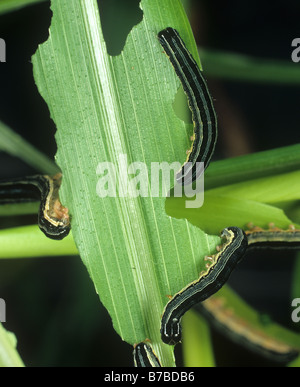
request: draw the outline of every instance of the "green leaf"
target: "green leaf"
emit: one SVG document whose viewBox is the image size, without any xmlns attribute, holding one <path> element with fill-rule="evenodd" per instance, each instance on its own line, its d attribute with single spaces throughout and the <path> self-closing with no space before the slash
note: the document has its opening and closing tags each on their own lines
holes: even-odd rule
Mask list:
<svg viewBox="0 0 300 387">
<path fill-rule="evenodd" d="M 97 167 L 101 162 L 111 162 L 117 167 L 120 155 L 126 155 L 128 164 L 138 161 L 145 163 L 149 169 L 152 162 L 183 162 L 189 139 L 185 124 L 174 113 L 172 104 L 179 82 L 155 35 L 161 30 L 170 25 L 179 30 L 191 52 L 197 58 L 197 49 L 185 14 L 179 0 L 142 0 L 141 5 L 144 15 L 142 22 L 133 28 L 127 39 L 122 55 L 111 57 L 107 54 L 100 23 L 96 0 L 52 0 L 53 17 L 48 41 L 41 45 L 33 58 L 35 80 L 57 126 L 56 140 L 58 146 L 57 161 L 63 172 L 62 199 L 71 212 L 73 235 L 82 259 L 86 266 L 103 303 L 110 313 L 115 329 L 130 345 L 149 338 L 163 365 L 173 365 L 172 347 L 162 344 L 160 337 L 160 317 L 168 294 L 173 294 L 195 278 L 204 265 L 203 257 L 213 251 L 220 238 L 208 236 L 185 220 L 172 219 L 164 212 L 165 201 L 164 197 L 98 197 L 96 190 L 98 180 Z M 146 181 L 151 182 L 150 175 Z"/>
<path fill-rule="evenodd" d="M 215 234 L 219 234 L 222 229 L 229 226 L 235 226 L 245 228 L 249 222 L 261 227 L 266 227 L 270 222 L 275 223 L 277 227 L 286 228 L 293 222 L 286 216 L 282 210 L 270 205 L 250 200 L 246 200 L 223 195 L 215 195 L 209 191 L 205 193 L 204 203 L 202 207 L 189 212 L 185 207 L 185 198 L 168 198 L 166 205 L 166 211 L 170 216 L 178 218 L 185 218 L 193 224 L 208 233 Z"/>
<path fill-rule="evenodd" d="M 46 237 L 37 226 L 22 226 L 22 227 L 0 230 L 0 243 L 1 249 L 0 254 L 0 258 L 28 258 L 39 257 L 54 256 L 77 255 L 78 251 L 75 245 L 71 234 L 62 241 L 56 241 Z"/>
<path fill-rule="evenodd" d="M 205 173 L 205 189 L 209 189 L 221 186 L 250 180 L 254 180 L 259 178 L 272 176 L 293 171 L 300 170 L 300 144 L 296 144 L 289 146 L 270 150 L 218 161 L 212 163 Z"/>
<path fill-rule="evenodd" d="M 3 13 L 14 11 L 26 6 L 36 4 L 34 3 L 39 3 L 46 0 L 1 0 L 0 5 L 0 14 Z"/>
<path fill-rule="evenodd" d="M 228 317 L 229 319 L 234 317 L 236 321 L 240 323 L 240 327 L 242 332 L 247 335 L 247 331 L 244 327 L 248 327 L 248 331 L 251 335 L 251 331 L 256 332 L 257 337 L 263 337 L 268 343 L 268 338 L 277 340 L 288 345 L 297 350 L 300 350 L 300 335 L 297 333 L 275 322 L 268 316 L 264 316 L 248 304 L 235 292 L 226 284 L 218 293 L 211 297 L 221 305 L 223 310 L 228 312 Z M 235 335 L 235 341 L 239 342 L 241 345 L 245 345 L 244 341 L 241 337 L 239 340 L 239 333 L 232 330 Z M 299 364 L 299 355 L 298 358 L 291 363 L 293 365 Z M 224 334 L 226 335 L 229 333 L 227 328 L 224 325 Z M 196 305 L 196 310 L 202 314 L 202 308 L 198 308 L 198 310 Z M 222 320 L 218 321 L 220 329 L 222 324 Z M 198 328 L 202 328 L 200 324 Z"/>
<path fill-rule="evenodd" d="M 261 314 L 259 313 L 249 305 L 240 297 L 228 286 L 226 284 L 218 293 L 218 297 L 224 297 L 229 308 L 231 307 L 242 317 L 254 326 L 262 330 L 267 334 L 271 336 L 275 337 L 296 348 L 300 348 L 300 338 L 299 334 L 292 331 L 276 323 L 271 320 L 264 322 L 261 317 Z"/>
<path fill-rule="evenodd" d="M 228 185 L 210 190 L 209 192 L 214 195 L 221 195 L 239 198 L 240 199 L 252 200 L 264 203 L 274 203 L 287 201 L 300 200 L 300 170 L 294 172 L 283 174 L 279 174 L 275 176 L 267 177 L 262 178 L 245 182 Z"/>
<path fill-rule="evenodd" d="M 178 198 L 172 196 L 166 200 L 166 211 L 170 216 L 178 218 L 185 218 L 190 222 L 208 233 L 218 234 L 223 228 L 234 225 L 246 229 L 249 222 L 262 227 L 267 227 L 269 223 L 275 223 L 276 227 L 285 228 L 294 222 L 287 216 L 281 206 L 284 208 L 284 203 L 297 203 L 300 199 L 300 170 L 283 174 L 272 175 L 268 177 L 247 180 L 247 165 L 245 161 L 244 165 L 245 169 L 244 181 L 238 183 L 225 185 L 216 188 L 205 190 L 203 206 L 192 211 L 186 208 L 186 197 Z M 239 180 L 238 175 L 233 169 L 233 177 L 230 173 L 232 166 L 227 171 L 228 182 Z M 250 164 L 255 160 L 255 156 L 261 160 L 261 154 L 254 154 L 247 159 Z M 266 169 L 260 168 L 262 174 L 268 172 L 268 158 L 266 158 Z M 216 174 L 216 180 L 210 180 L 211 185 L 215 185 L 219 179 L 220 174 Z M 227 160 L 223 160 L 225 165 L 224 170 L 226 169 Z M 218 162 L 221 170 L 222 168 L 222 162 Z M 234 166 L 236 161 L 231 160 Z M 204 184 L 206 189 L 206 176 Z M 289 160 L 284 161 L 289 165 Z M 282 154 L 282 150 L 277 150 Z"/>
<path fill-rule="evenodd" d="M 208 325 L 204 318 L 200 316 L 194 311 L 188 311 L 184 316 L 182 320 L 183 334 L 183 338 L 182 345 L 183 349 L 184 365 L 186 367 L 214 367 L 215 363 L 211 338 L 210 330 Z"/>
<path fill-rule="evenodd" d="M 52 175 L 56 174 L 59 170 L 56 164 L 46 156 L 39 151 L 33 146 L 26 141 L 19 135 L 13 131 L 3 123 L 0 121 L 0 150 L 7 152 L 11 155 L 19 158 L 34 168 L 38 171 Z"/>
<path fill-rule="evenodd" d="M 205 74 L 216 78 L 227 79 L 234 81 L 253 82 L 277 84 L 287 84 L 291 86 L 299 86 L 300 82 L 300 71 L 299 67 L 290 62 L 271 59 L 267 59 L 255 58 L 250 56 L 228 52 L 200 48 L 199 53 L 202 61 Z"/>
<path fill-rule="evenodd" d="M 205 192 L 205 202 L 203 208 L 187 211 L 184 205 L 185 198 L 163 198 L 164 188 L 160 187 L 158 198 L 150 195 L 151 181 L 149 172 L 152 162 L 183 162 L 192 128 L 178 118 L 172 106 L 180 82 L 156 38 L 158 31 L 170 25 L 178 30 L 195 58 L 197 51 L 189 25 L 179 0 L 142 0 L 143 20 L 131 30 L 122 53 L 118 56 L 108 56 L 101 28 L 96 0 L 52 0 L 53 17 L 48 41 L 41 45 L 33 58 L 35 80 L 41 94 L 47 103 L 52 117 L 57 127 L 56 139 L 58 146 L 57 161 L 64 174 L 61 196 L 63 203 L 71 210 L 73 235 L 81 257 L 87 268 L 102 302 L 110 313 L 115 329 L 125 341 L 132 344 L 149 338 L 163 365 L 174 365 L 172 349 L 160 342 L 160 317 L 168 295 L 173 294 L 197 277 L 204 265 L 202 257 L 213 252 L 220 238 L 206 234 L 198 227 L 211 234 L 219 234 L 221 229 L 230 225 L 243 226 L 250 221 L 258 225 L 274 222 L 279 228 L 291 223 L 282 210 L 268 204 L 297 198 L 297 190 L 287 191 L 281 196 L 271 191 L 266 195 L 268 186 L 257 178 L 287 172 L 289 161 L 294 170 L 299 169 L 299 145 L 278 151 L 227 161 L 212 165 L 206 179 L 211 189 L 225 183 L 241 184 Z M 139 177 L 137 169 L 125 180 L 128 171 L 127 166 L 134 162 L 143 162 L 147 167 L 146 180 L 140 180 L 139 190 L 146 181 L 146 197 L 99 196 L 96 189 L 104 178 L 99 166 L 106 162 L 117 168 L 118 194 L 126 185 L 132 194 Z M 285 174 L 285 184 L 296 176 Z M 279 179 L 276 175 L 270 184 L 275 187 Z M 126 159 L 125 170 L 120 163 Z M 279 162 L 280 158 L 285 160 L 284 166 Z M 249 184 L 254 186 L 248 193 Z M 267 202 L 259 202 L 266 197 Z"/>
<path fill-rule="evenodd" d="M 0 367 L 24 367 L 24 365 L 16 349 L 16 345 L 17 343 L 16 338 L 14 334 L 5 330 L 5 329 L 1 323 L 0 324 Z"/>
</svg>

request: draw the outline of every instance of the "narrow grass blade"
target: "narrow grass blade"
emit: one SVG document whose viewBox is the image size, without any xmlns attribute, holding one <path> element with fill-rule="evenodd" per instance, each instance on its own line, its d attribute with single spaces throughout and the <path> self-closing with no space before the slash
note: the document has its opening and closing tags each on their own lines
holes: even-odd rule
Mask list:
<svg viewBox="0 0 300 387">
<path fill-rule="evenodd" d="M 59 170 L 58 166 L 51 160 L 43 154 L 33 146 L 26 141 L 19 135 L 9 128 L 4 123 L 0 122 L 0 150 L 8 153 L 11 155 L 19 158 L 38 171 L 42 173 L 46 173 L 52 175 L 56 174 Z"/>
<path fill-rule="evenodd" d="M 0 5 L 0 14 L 14 11 L 29 5 L 31 5 L 45 1 L 46 0 L 1 0 Z"/>
<path fill-rule="evenodd" d="M 24 367 L 24 365 L 16 349 L 16 344 L 17 344 L 15 335 L 13 333 L 9 332 L 5 329 L 1 323 L 0 324 L 0 367 Z"/>
<path fill-rule="evenodd" d="M 22 226 L 22 227 L 0 230 L 0 244 L 1 248 L 0 255 L 0 259 L 27 258 L 39 257 L 54 256 L 77 255 L 78 251 L 75 245 L 71 234 L 62 241 L 51 240 L 44 235 L 37 226 Z"/>
<path fill-rule="evenodd" d="M 282 84 L 282 85 L 299 86 L 300 82 L 300 69 L 291 62 L 269 59 L 262 59 L 236 53 L 205 49 L 200 48 L 199 52 L 203 65 L 206 74 L 215 78 L 228 79 L 232 81 L 253 82 L 261 83 Z"/>
<path fill-rule="evenodd" d="M 210 332 L 210 329 L 206 321 L 199 315 L 193 311 L 189 311 L 183 318 L 183 325 L 184 333 L 182 345 L 183 349 L 183 358 L 185 367 L 215 367 L 215 363 L 213 350 Z"/>
</svg>

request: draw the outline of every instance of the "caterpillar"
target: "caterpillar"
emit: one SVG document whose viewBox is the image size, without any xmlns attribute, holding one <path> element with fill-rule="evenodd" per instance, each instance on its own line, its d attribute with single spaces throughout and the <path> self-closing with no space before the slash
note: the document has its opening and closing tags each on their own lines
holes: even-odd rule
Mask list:
<svg viewBox="0 0 300 387">
<path fill-rule="evenodd" d="M 161 367 L 161 366 L 160 362 L 149 344 L 145 342 L 137 343 L 134 347 L 133 353 L 134 363 L 135 367 Z"/>
<path fill-rule="evenodd" d="M 243 346 L 252 352 L 262 356 L 274 362 L 288 362 L 296 358 L 299 354 L 299 350 L 288 344 L 266 333 L 243 318 L 239 316 L 238 311 L 235 310 L 226 305 L 224 298 L 215 295 L 195 306 L 195 309 L 208 319 L 209 323 L 219 331 L 234 342 Z"/>
<path fill-rule="evenodd" d="M 269 225 L 269 229 L 265 229 L 255 226 L 251 222 L 248 225 L 249 230 L 245 231 L 248 241 L 249 248 L 262 248 L 285 249 L 295 249 L 300 248 L 300 230 L 296 229 L 295 226 L 291 225 L 285 230 L 275 227 L 275 225 L 271 223 Z"/>
<path fill-rule="evenodd" d="M 52 177 L 45 175 L 38 175 L 27 177 L 20 179 L 13 179 L 9 181 L 4 181 L 0 182 L 0 204 L 7 204 L 40 201 L 40 204 L 38 216 L 38 223 L 39 227 L 44 234 L 51 239 L 60 240 L 66 237 L 70 231 L 70 219 L 67 208 L 61 205 L 58 192 L 61 184 L 62 174 L 59 173 Z"/>
<path fill-rule="evenodd" d="M 167 344 L 174 345 L 181 341 L 181 326 L 180 321 L 185 312 L 198 303 L 203 301 L 215 293 L 225 284 L 234 268 L 240 261 L 246 252 L 248 244 L 246 236 L 243 230 L 237 227 L 230 227 L 224 229 L 221 234 L 221 238 L 225 240 L 216 254 L 210 257 L 204 257 L 207 262 L 206 266 L 206 270 L 202 271 L 198 279 L 192 282 L 172 297 L 165 307 L 162 315 L 160 332 L 162 341 Z"/>
<path fill-rule="evenodd" d="M 192 137 L 193 142 L 191 148 L 187 151 L 188 157 L 176 175 L 176 179 L 179 184 L 186 185 L 190 184 L 198 178 L 199 178 L 203 170 L 197 167 L 197 162 L 203 162 L 205 171 L 209 164 L 214 151 L 217 139 L 217 119 L 210 94 L 205 80 L 196 62 L 178 33 L 175 29 L 168 27 L 158 33 L 158 39 L 173 66 L 175 71 L 181 82 L 185 93 L 188 99 L 189 107 L 192 113 L 192 118 L 194 126 L 194 133 Z"/>
</svg>

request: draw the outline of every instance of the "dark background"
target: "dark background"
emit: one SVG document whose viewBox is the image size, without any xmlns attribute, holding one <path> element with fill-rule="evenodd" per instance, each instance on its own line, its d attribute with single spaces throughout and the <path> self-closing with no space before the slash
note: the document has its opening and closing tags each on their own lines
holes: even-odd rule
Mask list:
<svg viewBox="0 0 300 387">
<path fill-rule="evenodd" d="M 111 320 L 99 301 L 85 268 L 78 257 L 61 257 L 36 259 L 0 260 L 0 297 L 7 301 L 7 318 L 6 329 L 13 331 L 18 339 L 18 351 L 27 366 L 132 366 L 131 346 L 122 342 L 111 326 Z M 214 98 L 219 120 L 220 135 L 215 158 L 219 159 L 299 143 L 299 115 L 300 87 L 224 81 L 208 79 L 210 90 Z M 7 63 L 0 63 L 0 119 L 52 159 L 57 151 L 54 137 L 55 127 L 49 116 L 48 108 L 39 94 L 33 80 L 31 58 L 39 44 L 47 39 L 51 18 L 49 1 L 0 16 L 0 37 L 6 41 L 7 51 Z M 190 18 L 197 43 L 203 47 L 230 51 L 262 58 L 281 59 L 291 62 L 291 41 L 300 35 L 299 15 L 300 5 L 299 0 L 289 0 L 284 2 L 254 1 L 228 1 L 216 4 L 207 0 L 193 0 L 191 4 Z M 290 287 L 294 256 L 290 253 L 269 253 L 265 252 L 249 256 L 231 277 L 230 283 L 251 305 L 286 326 L 290 326 Z M 137 0 L 99 0 L 102 23 L 109 53 L 116 55 L 120 52 L 130 29 L 142 19 Z M 218 365 L 274 365 L 238 347 L 214 332 L 213 337 Z M 0 178 L 19 176 L 36 172 L 19 160 L 1 152 L 0 157 Z M 36 216 L 1 220 L 0 228 L 36 222 Z M 124 20 L 124 4 L 132 8 L 131 19 Z M 176 349 L 180 365 L 180 345 Z"/>
</svg>

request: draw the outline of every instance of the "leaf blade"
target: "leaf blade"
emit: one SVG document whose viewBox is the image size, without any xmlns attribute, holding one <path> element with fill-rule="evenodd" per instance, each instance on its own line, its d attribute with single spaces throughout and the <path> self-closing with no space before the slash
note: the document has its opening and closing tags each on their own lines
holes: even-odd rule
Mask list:
<svg viewBox="0 0 300 387">
<path fill-rule="evenodd" d="M 156 37 L 157 31 L 170 24 L 186 33 L 185 39 L 193 52 L 197 52 L 180 1 L 142 1 L 141 6 L 144 12 L 143 21 L 132 29 L 123 52 L 117 57 L 108 57 L 101 30 L 97 6 L 95 0 L 81 1 L 52 0 L 53 17 L 49 40 L 40 47 L 33 59 L 35 79 L 41 93 L 48 104 L 52 116 L 58 128 L 56 135 L 58 146 L 57 161 L 63 171 L 62 201 L 71 211 L 73 234 L 79 251 L 104 305 L 109 310 L 115 328 L 122 338 L 132 344 L 150 338 L 163 364 L 173 365 L 172 348 L 160 343 L 160 315 L 167 300 L 166 295 L 174 293 L 198 276 L 203 256 L 211 252 L 219 238 L 208 236 L 184 220 L 172 219 L 164 213 L 164 197 L 110 197 L 99 199 L 96 190 L 99 179 L 96 172 L 100 163 L 109 161 L 118 166 L 119 155 L 126 154 L 129 162 L 143 161 L 148 167 L 153 161 L 183 161 L 189 141 L 185 124 L 176 117 L 171 104 L 179 84 L 171 65 L 163 53 Z M 125 184 L 121 178 L 121 188 Z"/>
<path fill-rule="evenodd" d="M 18 353 L 16 349 L 16 339 L 13 333 L 9 332 L 5 329 L 1 323 L 0 324 L 0 367 L 22 367 L 23 369 L 24 365 L 23 362 Z"/>
</svg>

